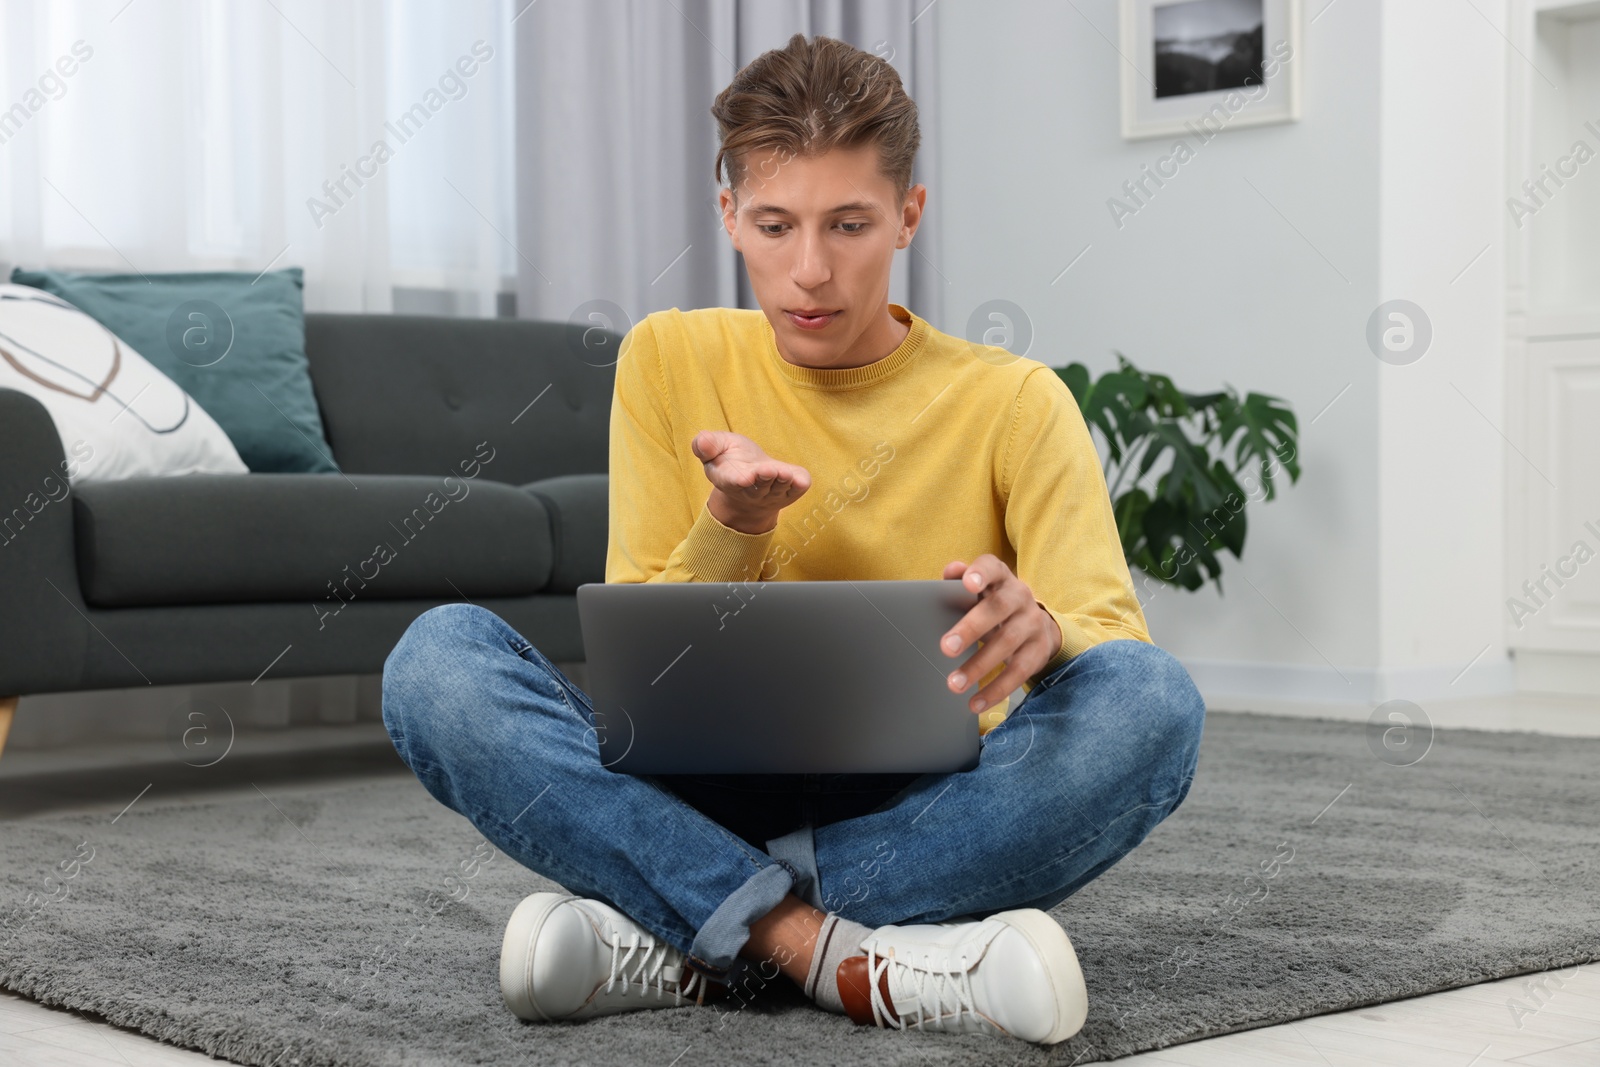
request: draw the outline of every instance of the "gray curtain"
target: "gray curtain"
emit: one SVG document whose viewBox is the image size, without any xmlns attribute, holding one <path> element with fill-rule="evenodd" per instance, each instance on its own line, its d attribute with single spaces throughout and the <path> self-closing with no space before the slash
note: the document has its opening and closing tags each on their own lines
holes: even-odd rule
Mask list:
<svg viewBox="0 0 1600 1067">
<path fill-rule="evenodd" d="M 944 279 L 939 269 L 940 187 L 936 174 L 938 114 L 933 20 L 938 14 L 932 0 L 876 0 L 868 5 L 830 0 L 537 0 L 516 16 L 516 188 L 517 310 L 519 317 L 607 325 L 622 332 L 652 310 L 717 306 L 756 307 L 740 257 L 731 247 L 716 210 L 718 187 L 712 168 L 719 140 L 709 106 L 740 68 L 765 50 L 782 47 L 793 33 L 834 36 L 890 60 L 918 107 L 922 140 L 913 177 L 929 186 L 925 216 L 911 246 L 896 253 L 889 297 L 941 328 Z"/>
</svg>

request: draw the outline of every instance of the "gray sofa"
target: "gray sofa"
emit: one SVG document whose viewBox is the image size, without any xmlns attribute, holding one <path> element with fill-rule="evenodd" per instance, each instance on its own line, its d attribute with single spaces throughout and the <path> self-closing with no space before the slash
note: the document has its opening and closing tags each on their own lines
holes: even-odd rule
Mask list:
<svg viewBox="0 0 1600 1067">
<path fill-rule="evenodd" d="M 26 394 L 0 388 L 0 746 L 18 696 L 131 686 L 376 673 L 409 622 L 430 606 L 465 599 L 497 612 L 555 661 L 583 659 L 574 592 L 580 583 L 605 580 L 608 436 L 617 338 L 561 323 L 407 316 L 308 314 L 306 350 L 327 438 L 342 473 L 191 476 L 83 484 L 49 496 L 46 479 L 62 470 L 63 444 L 43 407 Z"/>
</svg>

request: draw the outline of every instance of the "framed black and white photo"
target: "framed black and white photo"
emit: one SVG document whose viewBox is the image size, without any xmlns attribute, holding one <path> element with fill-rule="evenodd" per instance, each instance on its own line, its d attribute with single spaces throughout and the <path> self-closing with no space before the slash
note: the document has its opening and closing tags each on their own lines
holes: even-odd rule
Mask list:
<svg viewBox="0 0 1600 1067">
<path fill-rule="evenodd" d="M 1300 116 L 1300 71 L 1303 64 L 1300 25 L 1300 0 L 1120 0 L 1122 134 L 1127 140 L 1193 132 L 1205 141 L 1224 129 L 1297 120 Z"/>
</svg>

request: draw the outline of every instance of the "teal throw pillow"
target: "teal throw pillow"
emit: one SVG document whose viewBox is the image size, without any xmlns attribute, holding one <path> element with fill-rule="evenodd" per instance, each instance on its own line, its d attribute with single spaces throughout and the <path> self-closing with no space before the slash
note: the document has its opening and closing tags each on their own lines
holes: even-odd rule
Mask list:
<svg viewBox="0 0 1600 1067">
<path fill-rule="evenodd" d="M 51 270 L 13 270 L 11 281 L 47 291 L 81 309 L 175 381 L 220 425 L 251 472 L 338 472 L 321 421 L 305 355 L 302 269 L 294 267 L 255 275 L 239 272 L 196 272 L 153 274 L 80 274 Z"/>
</svg>

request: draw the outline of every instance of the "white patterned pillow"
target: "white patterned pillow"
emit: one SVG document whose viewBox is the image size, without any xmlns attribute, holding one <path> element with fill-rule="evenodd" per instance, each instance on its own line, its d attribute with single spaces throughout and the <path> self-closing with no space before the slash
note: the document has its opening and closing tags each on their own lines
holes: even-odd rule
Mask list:
<svg viewBox="0 0 1600 1067">
<path fill-rule="evenodd" d="M 0 284 L 0 387 L 18 390 L 39 399 L 54 420 L 67 458 L 65 473 L 73 482 L 194 473 L 247 473 L 248 469 L 223 430 L 185 391 L 95 320 L 72 305 L 42 290 L 16 284 Z"/>
</svg>

